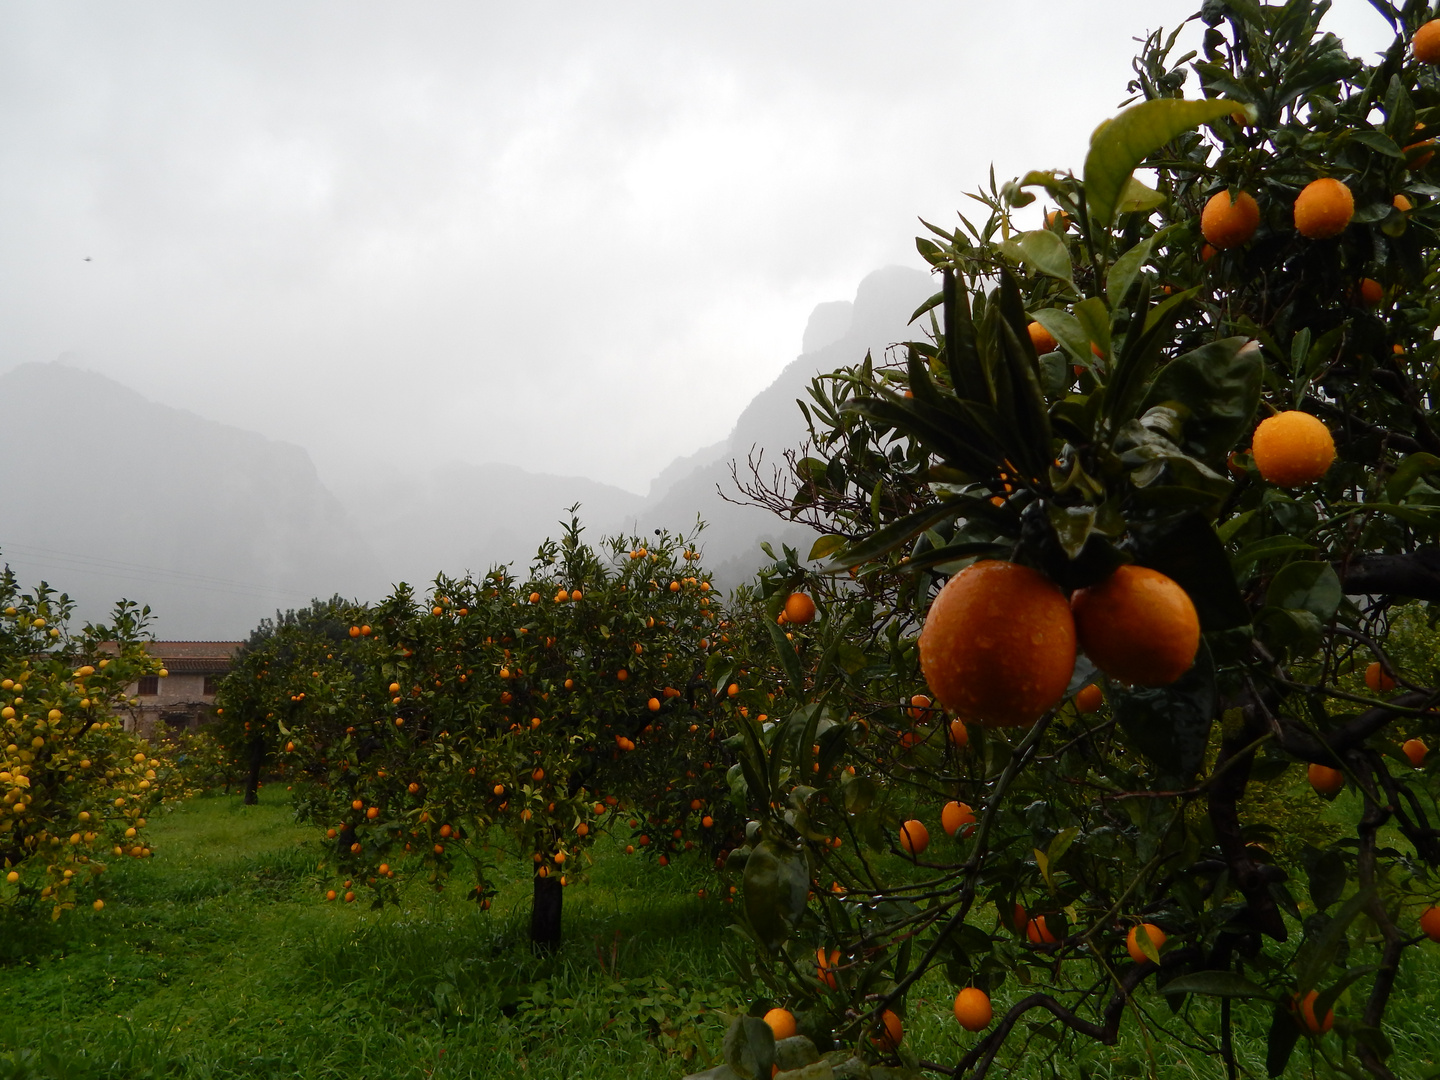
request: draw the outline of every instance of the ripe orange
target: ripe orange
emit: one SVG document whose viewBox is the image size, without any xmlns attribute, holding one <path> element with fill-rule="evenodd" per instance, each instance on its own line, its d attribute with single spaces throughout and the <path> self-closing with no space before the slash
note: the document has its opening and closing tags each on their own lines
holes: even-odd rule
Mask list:
<svg viewBox="0 0 1440 1080">
<path fill-rule="evenodd" d="M 1377 661 L 1373 661 L 1367 667 L 1364 678 L 1367 688 L 1376 693 L 1388 692 L 1394 689 L 1396 685 L 1395 679 L 1385 672 L 1383 666 Z"/>
<path fill-rule="evenodd" d="M 1420 62 L 1432 64 L 1440 62 L 1440 20 L 1431 20 L 1422 25 L 1416 32 L 1412 39 L 1412 48 L 1415 59 Z"/>
<path fill-rule="evenodd" d="M 840 954 L 838 950 L 832 950 L 827 959 L 823 946 L 816 949 L 817 965 L 817 978 L 831 989 L 837 989 L 838 981 L 834 969 L 839 966 Z"/>
<path fill-rule="evenodd" d="M 1070 223 L 1070 216 L 1061 210 L 1056 210 L 1047 211 L 1045 219 L 1047 228 L 1053 228 L 1057 221 L 1059 222 L 1059 227 L 1061 231 L 1067 231 Z"/>
<path fill-rule="evenodd" d="M 1033 346 L 1037 354 L 1043 354 L 1056 351 L 1058 344 L 1056 340 L 1043 325 L 1036 321 L 1031 321 L 1026 328 Z"/>
<path fill-rule="evenodd" d="M 956 1019 L 965 1030 L 972 1032 L 980 1031 L 989 1025 L 993 1017 L 992 1004 L 987 994 L 975 987 L 963 988 L 956 996 L 953 1008 Z"/>
<path fill-rule="evenodd" d="M 1149 960 L 1139 944 L 1138 937 L 1139 926 L 1132 926 L 1127 935 L 1126 947 L 1130 958 L 1137 964 L 1144 963 Z M 1167 935 L 1156 925 L 1149 923 L 1143 923 L 1143 928 L 1157 952 L 1163 947 L 1167 940 Z"/>
<path fill-rule="evenodd" d="M 900 829 L 900 843 L 902 848 L 913 857 L 917 857 L 925 851 L 929 843 L 928 829 L 920 820 L 912 819 L 903 823 Z"/>
<path fill-rule="evenodd" d="M 1402 213 L 1406 213 L 1413 209 L 1413 204 L 1411 200 L 1403 194 L 1396 194 L 1391 202 L 1394 208 Z"/>
<path fill-rule="evenodd" d="M 958 750 L 962 750 L 968 745 L 968 732 L 962 720 L 954 718 L 949 725 L 949 740 Z"/>
<path fill-rule="evenodd" d="M 1413 767 L 1418 769 L 1422 767 L 1428 754 L 1428 747 L 1421 739 L 1413 738 L 1406 741 L 1401 749 Z"/>
<path fill-rule="evenodd" d="M 1103 694 L 1098 684 L 1092 683 L 1082 688 L 1075 696 L 1074 701 L 1079 712 L 1083 714 L 1098 711 L 1104 703 Z"/>
<path fill-rule="evenodd" d="M 1331 1030 L 1334 1018 L 1333 1008 L 1327 1011 L 1322 1020 L 1317 1018 L 1314 1011 L 1314 1006 L 1318 996 L 1318 991 L 1310 990 L 1300 1003 L 1300 1019 L 1303 1027 L 1312 1034 L 1322 1034 Z"/>
<path fill-rule="evenodd" d="M 1076 591 L 1071 601 L 1079 641 L 1087 656 L 1110 677 L 1143 686 L 1162 686 L 1173 682 L 1190 669 L 1199 646 L 1200 628 L 1194 605 L 1183 589 L 1166 575 L 1145 567 L 1124 564 L 1102 583 Z"/>
<path fill-rule="evenodd" d="M 647 706 L 650 711 L 654 712 L 658 712 L 661 706 L 659 699 L 653 697 L 648 699 Z"/>
<path fill-rule="evenodd" d="M 887 1051 L 896 1049 L 903 1039 L 903 1028 L 900 1018 L 892 1011 L 886 1008 L 881 1015 L 881 1031 L 872 1039 L 872 1043 L 879 1048 Z"/>
<path fill-rule="evenodd" d="M 1216 249 L 1223 250 L 1239 246 L 1247 242 L 1254 236 L 1260 221 L 1260 212 L 1257 202 L 1249 193 L 1242 191 L 1232 200 L 1229 190 L 1222 190 L 1211 197 L 1204 207 L 1201 218 L 1201 231 L 1206 241 Z"/>
<path fill-rule="evenodd" d="M 104 907 L 104 903 L 103 899 L 98 898 L 94 901 L 92 906 L 95 911 L 101 911 Z"/>
<path fill-rule="evenodd" d="M 777 1041 L 783 1039 L 793 1037 L 797 1032 L 795 1017 L 790 1011 L 779 1007 L 770 1009 L 764 1016 L 764 1021 L 771 1029 Z"/>
<path fill-rule="evenodd" d="M 1419 921 L 1422 932 L 1434 942 L 1440 943 L 1440 907 L 1432 906 L 1421 914 Z"/>
<path fill-rule="evenodd" d="M 1354 213 L 1354 198 L 1347 185 L 1332 178 L 1322 178 L 1307 185 L 1300 193 L 1294 205 L 1294 223 L 1301 235 L 1313 239 L 1323 239 L 1336 236 L 1347 227 Z"/>
<path fill-rule="evenodd" d="M 1200 252 L 1200 256 L 1203 262 L 1208 262 L 1216 255 L 1217 251 L 1212 245 L 1207 243 L 1202 245 Z"/>
<path fill-rule="evenodd" d="M 1006 561 L 981 561 L 951 578 L 932 603 L 919 640 L 921 668 L 931 691 L 941 704 L 964 720 L 999 726 L 1032 724 L 1062 698 L 1074 666 L 1076 643 L 1074 619 L 1063 595 L 1054 584 L 1034 569 Z"/>
<path fill-rule="evenodd" d="M 1277 413 L 1261 422 L 1255 430 L 1251 451 L 1257 468 L 1266 481 L 1284 487 L 1295 487 L 1313 482 L 1325 474 L 1335 457 L 1335 448 L 1332 436 L 1321 420 L 1305 412 L 1292 410 Z"/>
<path fill-rule="evenodd" d="M 814 602 L 807 594 L 797 592 L 789 595 L 784 606 L 784 614 L 788 623 L 807 624 L 813 620 L 816 614 L 816 606 Z"/>
<path fill-rule="evenodd" d="M 1345 782 L 1344 773 L 1339 770 L 1319 764 L 1311 764 L 1308 769 L 1307 776 L 1309 783 L 1316 792 L 1323 795 L 1334 795 L 1343 789 Z"/>
<path fill-rule="evenodd" d="M 326 894 L 326 901 L 333 901 L 337 898 L 337 894 L 335 890 L 329 890 Z"/>
<path fill-rule="evenodd" d="M 1408 160 L 1408 168 L 1413 171 L 1417 171 L 1426 167 L 1434 157 L 1435 149 L 1435 140 L 1424 140 L 1413 144 L 1407 145 L 1403 148 Z M 1417 129 L 1424 126 L 1417 124 Z"/>
<path fill-rule="evenodd" d="M 1041 915 L 1028 918 L 1025 927 L 1025 932 L 1028 939 L 1032 944 L 1056 944 L 1058 940 L 1054 933 L 1048 928 L 1045 916 Z"/>
<path fill-rule="evenodd" d="M 921 720 L 926 717 L 933 704 L 932 700 L 929 696 L 922 694 L 915 694 L 910 699 L 910 706 L 907 713 L 912 719 Z"/>
<path fill-rule="evenodd" d="M 1376 280 L 1369 278 L 1362 278 L 1359 284 L 1359 292 L 1361 299 L 1367 306 L 1374 307 L 1379 306 L 1384 298 L 1384 290 L 1382 285 Z"/>
<path fill-rule="evenodd" d="M 941 824 L 948 836 L 954 837 L 965 826 L 963 836 L 967 838 L 973 834 L 975 824 L 977 820 L 972 808 L 966 803 L 952 800 L 943 807 L 941 817 Z"/>
</svg>

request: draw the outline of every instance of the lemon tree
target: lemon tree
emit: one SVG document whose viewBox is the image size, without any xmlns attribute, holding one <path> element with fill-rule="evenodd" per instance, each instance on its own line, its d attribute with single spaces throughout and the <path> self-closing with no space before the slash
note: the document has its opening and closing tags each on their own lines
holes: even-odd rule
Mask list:
<svg viewBox="0 0 1440 1080">
<path fill-rule="evenodd" d="M 153 854 L 143 830 L 172 776 L 172 768 L 142 740 L 125 731 L 119 711 L 126 705 L 125 687 L 141 676 L 161 673 L 160 664 L 143 649 L 149 610 L 121 601 L 108 624 L 71 629 L 72 601 L 44 586 L 25 593 L 8 567 L 0 573 L 0 876 L 0 907 L 26 915 L 44 911 L 57 919 L 80 902 L 103 908 L 103 875 L 109 858 L 145 858 Z"/>
<path fill-rule="evenodd" d="M 814 591 L 822 603 L 802 649 L 765 621 L 772 662 L 796 706 L 733 735 L 751 814 L 747 843 L 729 861 L 742 882 L 753 1017 L 736 1022 L 718 1076 L 801 1067 L 807 1057 L 759 1017 L 781 1008 L 811 1045 L 857 1076 L 879 1061 L 919 1068 L 903 1034 L 918 981 L 938 971 L 953 985 L 961 1050 L 933 1071 L 974 1078 L 1143 1026 L 1153 1046 L 1194 1038 L 1237 1076 L 1237 1015 L 1253 1015 L 1269 1034 L 1258 1052 L 1270 1076 L 1284 1072 L 1299 1046 L 1348 1075 L 1392 1076 L 1395 1048 L 1384 1026 L 1403 964 L 1433 938 L 1440 858 L 1434 759 L 1440 691 L 1433 657 L 1391 651 L 1391 621 L 1400 604 L 1440 602 L 1436 412 L 1436 188 L 1428 177 L 1440 108 L 1424 4 L 1373 4 L 1396 30 L 1392 47 L 1368 65 L 1318 28 L 1325 3 L 1205 3 L 1201 53 L 1174 57 L 1175 36 L 1152 35 L 1135 63 L 1134 104 L 1098 127 L 1079 173 L 1035 172 L 976 194 L 985 216 L 922 236 L 917 246 L 940 280 L 913 342 L 815 383 L 807 407 L 814 439 L 785 488 L 751 491 L 764 505 L 820 529 L 821 584 L 788 552 L 760 592 Z M 1040 195 L 1052 209 L 1025 229 L 1018 213 Z"/>
</svg>

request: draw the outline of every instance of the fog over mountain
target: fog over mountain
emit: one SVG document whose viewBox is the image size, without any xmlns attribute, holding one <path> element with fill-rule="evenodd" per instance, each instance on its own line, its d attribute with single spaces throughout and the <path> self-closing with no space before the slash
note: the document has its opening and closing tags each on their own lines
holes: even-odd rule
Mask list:
<svg viewBox="0 0 1440 1080">
<path fill-rule="evenodd" d="M 772 463 L 804 439 L 804 423 L 796 404 L 815 374 L 857 361 L 906 336 L 908 315 L 932 292 L 927 273 L 892 266 L 864 278 L 854 300 L 820 304 L 808 320 L 800 354 L 741 412 L 728 439 L 677 459 L 658 471 L 646 496 L 578 476 L 549 475 L 502 465 L 449 462 L 426 472 L 384 468 L 327 486 L 304 449 L 148 400 L 117 382 L 66 363 L 24 364 L 0 376 L 0 399 L 9 403 L 12 436 L 0 443 L 0 473 L 6 480 L 5 512 L 0 521 L 0 554 L 28 587 L 42 579 L 78 598 L 82 617 L 100 618 L 120 595 L 140 600 L 155 609 L 160 638 L 241 638 L 266 614 L 335 593 L 375 600 L 400 579 L 423 585 L 437 573 L 483 572 L 500 561 L 524 567 L 542 539 L 556 534 L 567 507 L 577 502 L 590 540 L 618 532 L 649 534 L 656 528 L 688 531 L 703 517 L 705 562 L 726 589 L 748 579 L 763 561 L 761 540 L 808 547 L 814 535 L 761 509 L 725 502 L 719 491 L 735 496 L 729 463 L 755 454 Z M 590 418 L 596 439 L 608 437 L 603 418 Z"/>
</svg>

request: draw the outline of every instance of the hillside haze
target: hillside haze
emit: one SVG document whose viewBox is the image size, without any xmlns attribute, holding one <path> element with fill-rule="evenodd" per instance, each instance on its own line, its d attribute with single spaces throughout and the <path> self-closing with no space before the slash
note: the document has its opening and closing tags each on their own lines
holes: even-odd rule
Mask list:
<svg viewBox="0 0 1440 1080">
<path fill-rule="evenodd" d="M 498 563 L 513 563 L 521 573 L 543 539 L 554 536 L 576 502 L 590 541 L 618 532 L 648 536 L 657 528 L 689 532 L 703 518 L 705 563 L 726 590 L 750 578 L 763 561 L 762 540 L 808 549 L 814 534 L 758 508 L 727 503 L 719 492 L 738 498 L 730 469 L 753 455 L 766 462 L 765 473 L 806 436 L 798 406 L 813 376 L 859 360 L 908 335 L 908 316 L 932 292 L 928 274 L 892 266 L 864 278 L 854 300 L 819 304 L 805 329 L 801 353 L 742 411 L 728 439 L 676 459 L 657 474 L 645 496 L 588 479 L 540 474 L 507 465 L 450 462 L 427 471 L 376 468 L 355 479 L 326 486 L 305 449 L 156 403 L 115 381 L 59 362 L 21 365 L 0 376 L 0 394 L 11 407 L 11 437 L 0 443 L 7 507 L 0 521 L 0 555 L 28 588 L 43 579 L 77 598 L 82 618 L 100 619 L 119 596 L 134 598 L 154 608 L 160 638 L 242 638 L 265 615 L 335 593 L 373 601 L 401 579 L 423 587 L 438 573 L 483 572 Z M 619 437 L 598 424 L 596 438 Z"/>
</svg>

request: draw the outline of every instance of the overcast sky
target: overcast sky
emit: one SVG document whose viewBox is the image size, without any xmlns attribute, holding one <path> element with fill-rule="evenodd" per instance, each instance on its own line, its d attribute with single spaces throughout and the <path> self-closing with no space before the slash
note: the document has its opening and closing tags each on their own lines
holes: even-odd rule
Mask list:
<svg viewBox="0 0 1440 1080">
<path fill-rule="evenodd" d="M 639 491 L 672 458 L 724 437 L 741 407 L 797 353 L 806 317 L 816 302 L 851 297 L 861 276 L 886 263 L 920 264 L 913 247 L 917 215 L 948 224 L 993 163 L 1002 179 L 1033 167 L 1080 168 L 1089 131 L 1122 100 L 1137 36 L 1190 16 L 1198 0 L 951 0 L 947 2 L 499 3 L 22 3 L 0 0 L 0 367 L 61 358 L 116 378 L 156 400 L 303 445 L 332 477 L 382 459 L 404 468 L 457 458 L 588 476 Z M 1338 0 L 1329 24 L 1360 55 L 1382 48 L 1388 31 L 1366 0 Z"/>
</svg>

